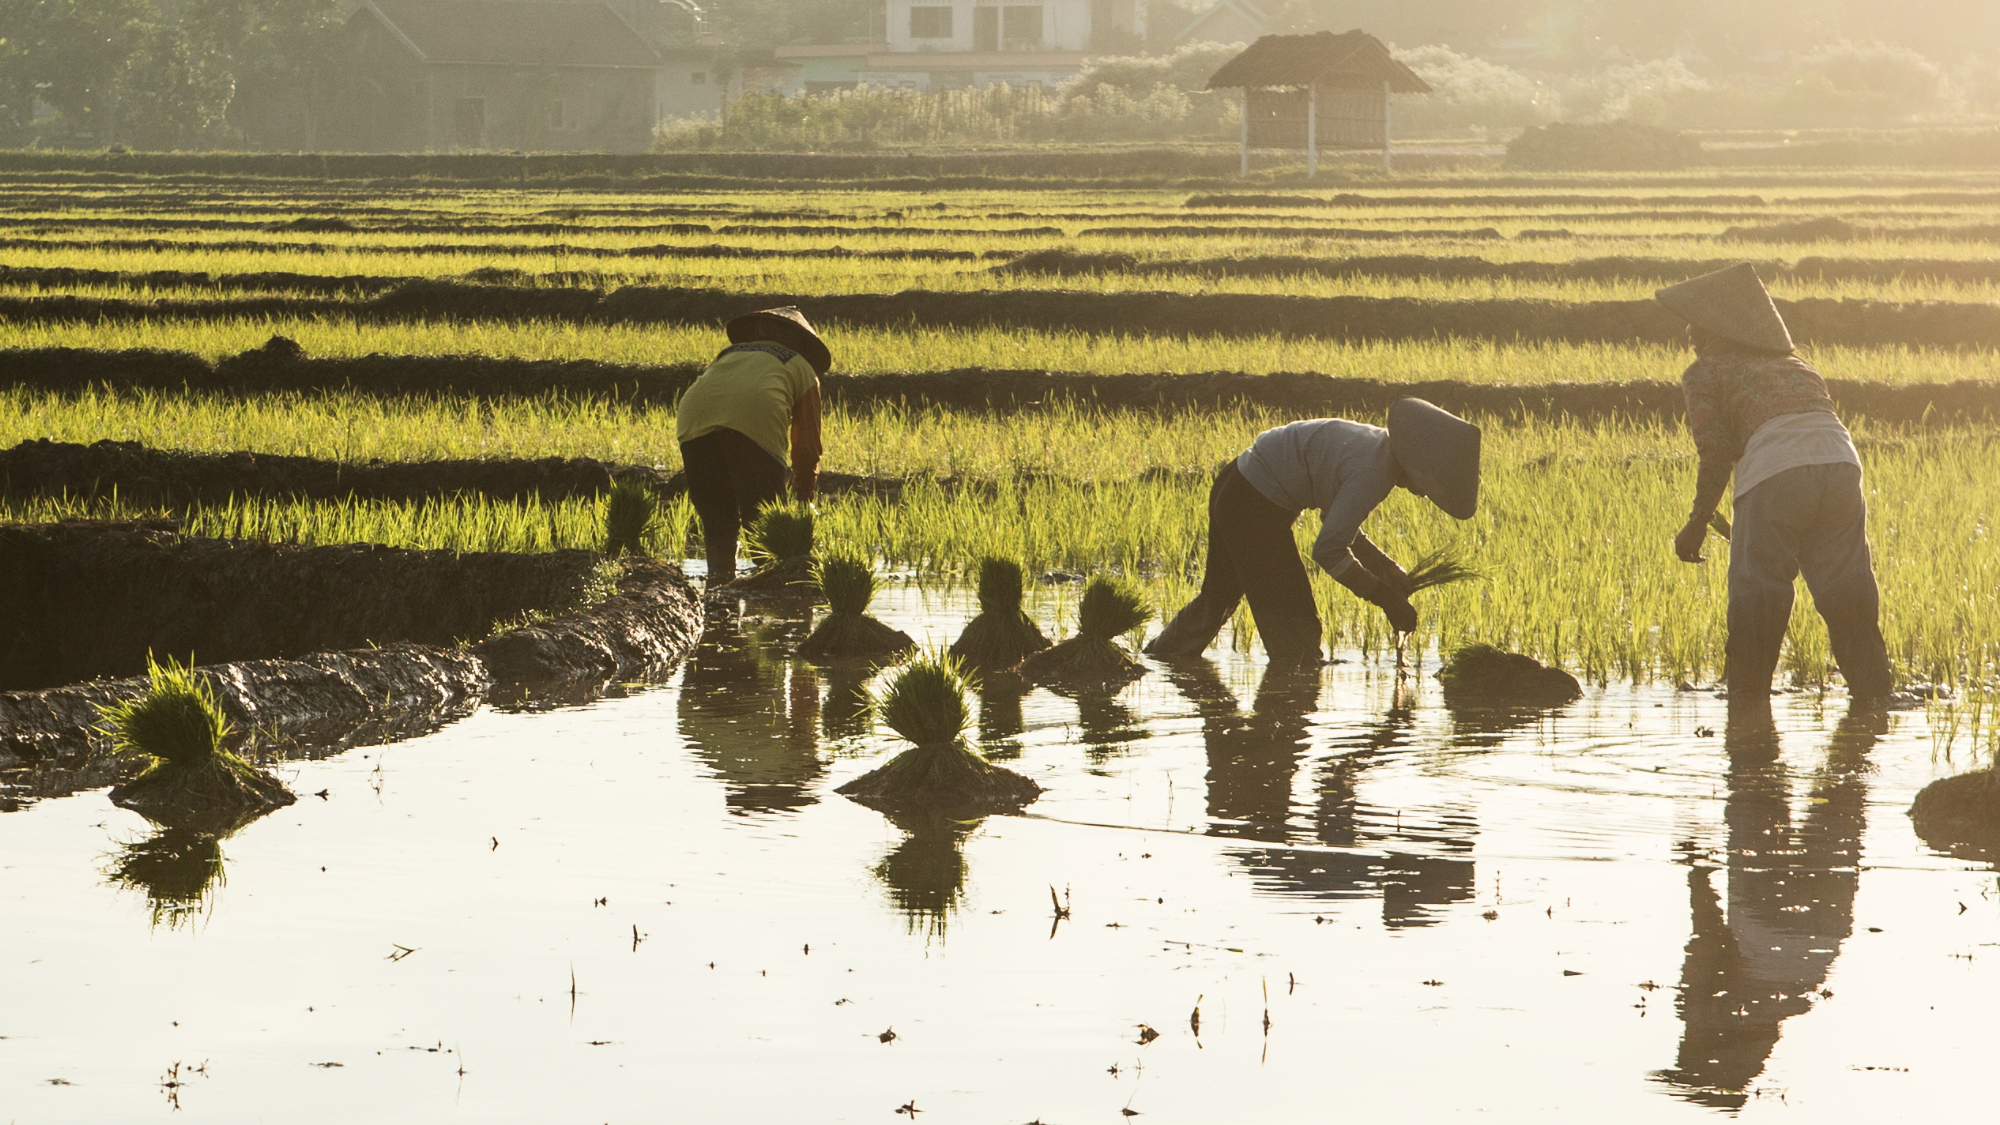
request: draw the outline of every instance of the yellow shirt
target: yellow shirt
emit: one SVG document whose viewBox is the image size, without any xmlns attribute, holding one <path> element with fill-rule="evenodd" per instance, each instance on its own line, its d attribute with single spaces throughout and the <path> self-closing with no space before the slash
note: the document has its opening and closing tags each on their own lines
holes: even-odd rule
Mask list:
<svg viewBox="0 0 2000 1125">
<path fill-rule="evenodd" d="M 817 374 L 805 358 L 784 348 L 789 360 L 760 348 L 739 346 L 717 357 L 681 397 L 678 408 L 677 441 L 685 442 L 726 427 L 746 435 L 789 468 L 790 425 L 795 402 L 818 387 Z"/>
</svg>

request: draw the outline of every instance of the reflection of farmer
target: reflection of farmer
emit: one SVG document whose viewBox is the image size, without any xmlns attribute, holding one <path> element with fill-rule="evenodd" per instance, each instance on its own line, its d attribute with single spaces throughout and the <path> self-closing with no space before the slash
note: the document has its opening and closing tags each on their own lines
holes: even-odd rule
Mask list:
<svg viewBox="0 0 2000 1125">
<path fill-rule="evenodd" d="M 1886 711 L 1856 706 L 1841 720 L 1827 747 L 1824 769 L 1813 780 L 1802 821 L 1794 821 L 1790 779 L 1781 758 L 1767 695 L 1732 707 L 1724 741 L 1728 756 L 1726 899 L 1712 887 L 1712 870 L 1698 865 L 1689 875 L 1693 935 L 1687 945 L 1678 1008 L 1685 1026 L 1675 1067 L 1658 1073 L 1681 1097 L 1713 1108 L 1740 1109 L 1780 1038 L 1784 1020 L 1809 1012 L 1820 995 L 1843 941 L 1851 935 L 1867 797 L 1865 778 L 1871 751 L 1887 729 Z"/>
<path fill-rule="evenodd" d="M 1751 265 L 1742 264 L 1658 291 L 1659 301 L 1691 322 L 1690 337 L 1699 356 L 1682 377 L 1690 429 L 1701 463 L 1692 510 L 1674 545 L 1680 559 L 1699 563 L 1706 530 L 1734 471 L 1735 495 L 1729 574 L 1727 676 L 1732 695 L 1768 693 L 1792 610 L 1795 580 L 1802 572 L 1828 630 L 1833 653 L 1855 697 L 1884 697 L 1893 683 L 1878 619 L 1879 595 L 1868 546 L 1860 461 L 1849 433 L 1837 418 L 1819 373 L 1793 353 L 1788 330 Z"/>
<path fill-rule="evenodd" d="M 1311 419 L 1268 430 L 1217 475 L 1210 494 L 1208 553 L 1201 591 L 1145 649 L 1164 660 L 1193 657 L 1206 649 L 1246 596 L 1270 657 L 1281 662 L 1319 659 L 1321 628 L 1311 584 L 1290 530 L 1298 515 L 1308 507 L 1321 510 L 1321 528 L 1311 554 L 1327 573 L 1358 596 L 1382 608 L 1397 631 L 1414 631 L 1418 620 L 1409 600 L 1407 574 L 1360 531 L 1362 522 L 1398 485 L 1429 499 L 1458 520 L 1475 514 L 1479 479 L 1480 430 L 1424 400 L 1404 398 L 1391 405 L 1387 429 L 1339 419 Z"/>
<path fill-rule="evenodd" d="M 677 431 L 690 499 L 701 521 L 711 584 L 729 581 L 734 576 L 738 534 L 764 504 L 784 497 L 788 462 L 793 492 L 800 500 L 814 499 L 821 448 L 821 400 L 818 379 L 831 367 L 830 351 L 798 309 L 785 307 L 749 313 L 729 321 L 725 329 L 731 342 L 683 394 L 678 405 Z"/>
</svg>

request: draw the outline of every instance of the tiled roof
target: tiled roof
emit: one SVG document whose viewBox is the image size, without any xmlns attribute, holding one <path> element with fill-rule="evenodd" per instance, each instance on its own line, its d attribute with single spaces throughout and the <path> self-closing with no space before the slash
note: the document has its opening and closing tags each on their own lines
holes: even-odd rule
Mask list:
<svg viewBox="0 0 2000 1125">
<path fill-rule="evenodd" d="M 526 65 L 656 67 L 660 60 L 652 48 L 603 2 L 563 2 L 559 0 L 374 0 L 361 10 L 373 10 L 431 62 Z"/>
<path fill-rule="evenodd" d="M 1302 35 L 1265 35 L 1221 67 L 1208 83 L 1208 88 L 1300 86 L 1316 85 L 1338 87 L 1377 88 L 1386 81 L 1393 93 L 1428 93 L 1432 89 L 1408 67 L 1394 59 L 1381 41 L 1359 29 L 1338 35 L 1330 32 Z"/>
</svg>

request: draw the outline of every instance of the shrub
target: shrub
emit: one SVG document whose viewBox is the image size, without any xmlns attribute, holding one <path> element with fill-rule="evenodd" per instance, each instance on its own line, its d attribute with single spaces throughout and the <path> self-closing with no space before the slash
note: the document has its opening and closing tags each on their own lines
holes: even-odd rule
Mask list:
<svg viewBox="0 0 2000 1125">
<path fill-rule="evenodd" d="M 1507 147 L 1507 166 L 1511 169 L 1544 171 L 1565 170 L 1617 171 L 1668 170 L 1701 163 L 1703 159 L 1700 143 L 1676 131 L 1628 122 L 1611 122 L 1599 124 L 1556 123 L 1527 129 Z"/>
</svg>

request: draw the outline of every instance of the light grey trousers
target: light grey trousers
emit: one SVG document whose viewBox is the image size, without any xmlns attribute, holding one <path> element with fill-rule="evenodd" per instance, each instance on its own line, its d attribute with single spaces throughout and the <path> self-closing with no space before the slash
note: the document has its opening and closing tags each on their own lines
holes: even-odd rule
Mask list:
<svg viewBox="0 0 2000 1125">
<path fill-rule="evenodd" d="M 1880 697 L 1891 692 L 1893 681 L 1879 620 L 1879 593 L 1867 538 L 1867 513 L 1859 466 L 1837 463 L 1794 467 L 1761 482 L 1736 499 L 1730 547 L 1727 662 L 1726 676 L 1731 695 L 1768 693 L 1793 609 L 1795 580 L 1802 574 L 1828 630 L 1831 651 L 1854 697 Z"/>
</svg>

